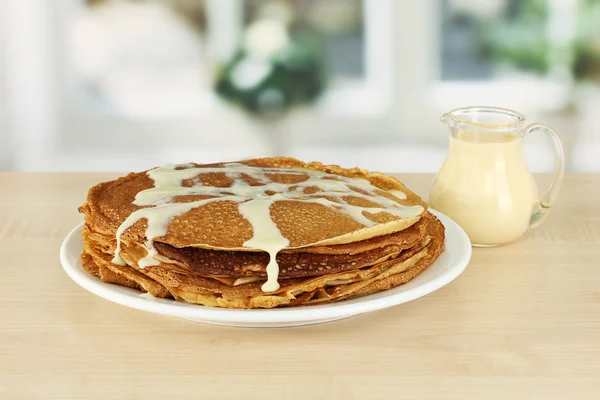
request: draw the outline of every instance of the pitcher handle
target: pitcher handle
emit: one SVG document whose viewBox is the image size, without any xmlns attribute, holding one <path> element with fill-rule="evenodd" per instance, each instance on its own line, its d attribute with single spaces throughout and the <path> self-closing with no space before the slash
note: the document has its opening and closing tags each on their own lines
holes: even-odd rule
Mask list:
<svg viewBox="0 0 600 400">
<path fill-rule="evenodd" d="M 565 173 L 563 148 L 558 136 L 553 129 L 543 124 L 537 123 L 533 123 L 524 128 L 523 138 L 534 132 L 540 131 L 546 134 L 552 139 L 555 158 L 555 168 L 552 182 L 546 194 L 542 197 L 533 210 L 530 220 L 529 226 L 532 228 L 539 226 L 546 218 L 557 196 Z"/>
</svg>

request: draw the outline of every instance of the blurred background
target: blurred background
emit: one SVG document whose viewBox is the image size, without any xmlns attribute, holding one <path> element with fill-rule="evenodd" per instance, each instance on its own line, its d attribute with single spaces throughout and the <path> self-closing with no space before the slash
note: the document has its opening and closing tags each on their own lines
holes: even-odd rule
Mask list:
<svg viewBox="0 0 600 400">
<path fill-rule="evenodd" d="M 448 129 L 438 120 L 442 112 L 468 105 L 492 105 L 514 109 L 556 128 L 561 135 L 571 172 L 600 172 L 600 0 L 424 0 L 418 1 L 362 0 L 3 0 L 0 4 L 0 169 L 48 171 L 119 171 L 142 170 L 165 162 L 207 162 L 279 155 L 386 171 L 437 172 L 446 154 Z M 528 162 L 536 172 L 553 169 L 551 146 L 542 137 L 532 137 L 524 143 Z"/>
</svg>

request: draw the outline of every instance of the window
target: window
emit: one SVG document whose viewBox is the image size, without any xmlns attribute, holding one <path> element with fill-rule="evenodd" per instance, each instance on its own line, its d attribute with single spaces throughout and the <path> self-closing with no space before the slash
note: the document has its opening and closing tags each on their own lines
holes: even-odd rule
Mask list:
<svg viewBox="0 0 600 400">
<path fill-rule="evenodd" d="M 440 109 L 447 109 L 458 105 L 478 103 L 509 104 L 524 110 L 555 110 L 563 108 L 572 76 L 570 69 L 573 60 L 571 44 L 575 42 L 577 19 L 577 2 L 554 0 L 492 0 L 477 2 L 461 0 L 438 0 L 440 17 L 439 83 L 433 87 L 434 101 Z"/>
<path fill-rule="evenodd" d="M 415 1 L 372 0 L 68 0 L 52 2 L 29 0 L 7 0 L 0 2 L 1 36 L 6 56 L 5 77 L 0 77 L 0 89 L 10 114 L 15 152 L 9 155 L 19 169 L 97 169 L 134 170 L 169 161 L 230 159 L 268 154 L 262 119 L 250 117 L 215 94 L 215 80 L 244 44 L 249 31 L 263 18 L 284 21 L 287 30 L 283 38 L 308 27 L 317 30 L 322 39 L 325 88 L 312 107 L 299 107 L 271 131 L 291 145 L 300 157 L 330 159 L 332 154 L 345 153 L 352 162 L 357 153 L 380 154 L 380 147 L 390 148 L 390 157 L 377 157 L 377 169 L 394 170 L 404 155 L 394 155 L 398 149 L 408 153 L 407 164 L 414 164 L 412 145 L 443 148 L 446 142 L 445 129 L 437 117 L 458 105 L 489 104 L 514 108 L 534 118 L 541 113 L 557 116 L 560 109 L 571 133 L 595 120 L 593 96 L 574 96 L 584 84 L 597 91 L 600 73 L 600 0 L 437 0 Z M 574 115 L 584 109 L 587 114 L 586 123 L 574 124 Z M 364 166 L 373 156 L 364 155 Z"/>
<path fill-rule="evenodd" d="M 264 44 L 274 38 L 267 32 L 249 31 L 262 20 L 275 21 L 291 35 L 301 30 L 317 34 L 323 46 L 322 60 L 328 88 L 332 91 L 363 84 L 366 78 L 364 12 L 363 1 L 359 0 L 255 0 L 241 1 L 219 0 L 192 1 L 180 0 L 159 1 L 139 0 L 88 0 L 71 2 L 72 7 L 66 9 L 68 21 L 66 50 L 70 73 L 66 77 L 72 91 L 74 111 L 86 114 L 118 116 L 137 119 L 171 118 L 210 115 L 220 104 L 213 91 L 215 76 L 221 67 L 228 62 L 253 34 Z"/>
<path fill-rule="evenodd" d="M 68 0 L 31 7 L 33 0 L 8 0 L 0 5 L 1 14 L 7 13 L 6 42 L 11 55 L 8 59 L 7 82 L 19 90 L 9 91 L 8 99 L 17 116 L 12 125 L 19 135 L 14 138 L 17 149 L 13 162 L 18 168 L 71 170 L 96 169 L 132 170 L 170 161 L 201 159 L 206 161 L 268 155 L 263 126 L 224 102 L 215 94 L 214 83 L 221 66 L 230 60 L 243 42 L 243 35 L 256 16 L 276 10 L 279 4 L 291 9 L 297 25 L 309 24 L 318 28 L 324 38 L 327 85 L 313 107 L 299 108 L 283 126 L 287 142 L 315 144 L 338 141 L 344 138 L 371 140 L 375 137 L 389 134 L 389 116 L 393 107 L 394 5 L 393 0 L 287 0 L 283 1 L 209 0 Z M 322 18 L 333 12 L 336 18 Z"/>
<path fill-rule="evenodd" d="M 503 68 L 511 66 L 518 71 L 546 73 L 544 51 L 546 45 L 545 34 L 546 10 L 543 3 L 517 0 L 473 2 L 441 0 L 441 80 L 488 80 L 503 74 Z"/>
<path fill-rule="evenodd" d="M 245 27 L 260 18 L 271 17 L 287 21 L 297 27 L 310 26 L 320 32 L 324 41 L 325 53 L 325 62 L 327 73 L 332 79 L 349 78 L 361 79 L 365 74 L 364 59 L 365 54 L 364 25 L 364 15 L 363 2 L 359 0 L 332 0 L 328 1 L 310 0 L 280 1 L 248 0 L 244 2 L 244 21 Z"/>
</svg>

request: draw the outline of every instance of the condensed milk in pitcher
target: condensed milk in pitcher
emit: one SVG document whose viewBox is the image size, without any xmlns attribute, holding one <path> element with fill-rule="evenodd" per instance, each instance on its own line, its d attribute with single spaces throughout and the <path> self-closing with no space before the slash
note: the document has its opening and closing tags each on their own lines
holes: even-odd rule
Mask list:
<svg viewBox="0 0 600 400">
<path fill-rule="evenodd" d="M 454 110 L 442 116 L 442 121 L 448 124 L 450 131 L 449 153 L 436 178 L 430 193 L 431 206 L 455 220 L 467 233 L 474 246 L 491 246 L 507 244 L 519 238 L 530 228 L 539 225 L 548 213 L 558 192 L 564 173 L 563 150 L 556 133 L 550 128 L 541 124 L 524 125 L 525 118 L 521 114 L 506 109 L 487 107 L 468 107 Z M 545 132 L 553 139 L 556 162 L 554 180 L 548 192 L 540 199 L 535 181 L 526 164 L 521 147 L 521 140 L 535 130 Z"/>
</svg>

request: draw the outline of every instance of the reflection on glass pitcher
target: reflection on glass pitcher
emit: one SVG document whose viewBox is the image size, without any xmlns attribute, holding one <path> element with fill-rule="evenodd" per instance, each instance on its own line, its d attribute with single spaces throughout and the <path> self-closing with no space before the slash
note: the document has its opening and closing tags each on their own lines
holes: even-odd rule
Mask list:
<svg viewBox="0 0 600 400">
<path fill-rule="evenodd" d="M 538 225 L 544 220 L 556 197 L 564 174 L 564 159 L 562 146 L 555 132 L 550 128 L 541 124 L 524 125 L 524 116 L 511 110 L 488 107 L 467 107 L 454 110 L 442 116 L 442 121 L 448 124 L 451 132 L 448 156 L 436 178 L 430 193 L 431 206 L 452 218 L 465 230 L 474 245 L 487 246 L 507 244 L 519 238 L 530 228 Z M 547 194 L 540 199 L 534 179 L 527 167 L 521 148 L 521 139 L 535 131 L 543 131 L 553 139 L 556 162 L 554 179 Z"/>
</svg>

